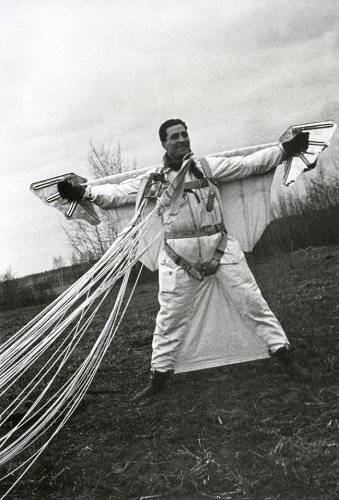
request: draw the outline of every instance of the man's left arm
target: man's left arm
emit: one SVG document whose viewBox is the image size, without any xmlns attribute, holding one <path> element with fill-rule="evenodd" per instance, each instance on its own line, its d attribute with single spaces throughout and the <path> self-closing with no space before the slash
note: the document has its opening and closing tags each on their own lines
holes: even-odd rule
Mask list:
<svg viewBox="0 0 339 500">
<path fill-rule="evenodd" d="M 222 157 L 208 157 L 207 159 L 212 172 L 213 177 L 223 182 L 230 182 L 243 179 L 250 176 L 263 174 L 268 171 L 276 167 L 290 156 L 294 156 L 306 150 L 308 146 L 308 142 L 309 134 L 305 133 L 299 133 L 290 141 L 263 149 L 246 156 Z"/>
</svg>

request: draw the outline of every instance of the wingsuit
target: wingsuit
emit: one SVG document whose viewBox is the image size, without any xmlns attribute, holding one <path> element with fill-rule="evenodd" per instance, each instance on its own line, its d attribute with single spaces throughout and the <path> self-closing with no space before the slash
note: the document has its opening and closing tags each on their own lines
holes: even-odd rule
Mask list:
<svg viewBox="0 0 339 500">
<path fill-rule="evenodd" d="M 217 183 L 231 182 L 255 175 L 263 174 L 279 165 L 290 154 L 295 154 L 307 148 L 307 134 L 302 134 L 287 143 L 267 148 L 249 155 L 224 158 L 217 157 L 195 158 L 191 152 L 186 125 L 180 120 L 171 120 L 164 123 L 161 140 L 166 151 L 162 166 L 145 175 L 157 185 L 158 208 L 164 227 L 163 247 L 159 255 L 159 297 L 160 309 L 157 315 L 152 347 L 151 382 L 136 398 L 147 397 L 161 390 L 169 376 L 174 370 L 177 356 L 194 312 L 193 302 L 196 296 L 204 293 L 211 279 L 215 279 L 221 291 L 241 315 L 250 331 L 265 344 L 269 353 L 277 358 L 289 370 L 304 377 L 305 371 L 289 354 L 289 342 L 281 325 L 266 303 L 247 264 L 239 244 L 226 230 Z M 126 198 L 137 197 L 145 176 L 144 174 L 117 184 L 108 184 L 83 187 L 60 183 L 59 190 L 62 197 L 84 197 L 105 210 L 120 206 Z"/>
</svg>

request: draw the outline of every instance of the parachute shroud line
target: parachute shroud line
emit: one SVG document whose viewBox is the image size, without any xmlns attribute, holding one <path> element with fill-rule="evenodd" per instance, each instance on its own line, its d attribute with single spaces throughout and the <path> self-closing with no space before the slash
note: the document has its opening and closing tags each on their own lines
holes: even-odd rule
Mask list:
<svg viewBox="0 0 339 500">
<path fill-rule="evenodd" d="M 28 470 L 75 410 L 82 399 L 93 379 L 106 351 L 115 335 L 133 295 L 141 270 L 124 305 L 123 300 L 126 294 L 130 271 L 135 264 L 155 241 L 153 237 L 148 245 L 144 244 L 147 234 L 158 216 L 155 209 L 145 217 L 141 217 L 145 202 L 140 207 L 132 224 L 122 231 L 110 248 L 92 268 L 35 318 L 0 346 L 0 394 L 3 400 L 14 384 L 19 384 L 22 379 L 48 351 L 54 350 L 36 371 L 15 398 L 1 413 L 0 428 L 4 428 L 14 413 L 26 402 L 35 397 L 34 403 L 30 405 L 22 418 L 13 427 L 0 437 L 0 466 L 18 456 L 45 434 L 50 434 L 42 445 L 28 458 L 23 460 L 16 468 L 2 477 L 0 483 L 22 469 L 19 476 L 2 497 L 6 496 Z M 79 343 L 84 337 L 93 319 L 107 296 L 121 277 L 122 279 L 113 308 L 103 329 L 86 357 L 70 376 L 64 373 Z"/>
</svg>

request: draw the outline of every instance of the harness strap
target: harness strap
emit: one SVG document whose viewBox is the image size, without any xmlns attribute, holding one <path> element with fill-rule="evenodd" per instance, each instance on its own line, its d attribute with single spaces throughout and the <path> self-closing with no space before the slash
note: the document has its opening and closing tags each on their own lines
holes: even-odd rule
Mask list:
<svg viewBox="0 0 339 500">
<path fill-rule="evenodd" d="M 205 276 L 211 275 L 215 273 L 220 264 L 220 261 L 224 253 L 227 243 L 227 232 L 223 233 L 217 248 L 216 249 L 213 257 L 211 261 L 205 266 L 204 273 Z"/>
<path fill-rule="evenodd" d="M 217 183 L 217 181 L 216 180 L 212 178 L 208 179 L 205 176 L 205 178 L 192 181 L 184 183 L 184 189 L 197 189 L 207 187 L 209 186 L 209 182 L 210 182 L 216 185 Z"/>
<path fill-rule="evenodd" d="M 170 216 L 176 217 L 178 213 L 180 206 L 181 201 L 184 191 L 184 185 L 183 181 L 189 169 L 191 162 L 191 154 L 186 156 L 179 172 L 163 193 L 159 201 L 162 206 L 167 207 L 171 204 L 170 212 Z"/>
<path fill-rule="evenodd" d="M 201 166 L 208 184 L 209 190 L 206 207 L 206 211 L 210 212 L 213 210 L 214 202 L 216 195 L 216 189 L 213 185 L 210 179 L 212 177 L 212 173 L 206 158 L 202 157 L 198 159 Z"/>
<path fill-rule="evenodd" d="M 220 264 L 221 259 L 227 244 L 227 231 L 223 232 L 219 243 L 215 251 L 212 259 L 209 263 L 205 264 L 191 264 L 185 259 L 181 257 L 168 245 L 166 241 L 164 243 L 164 248 L 167 255 L 173 260 L 175 264 L 184 269 L 189 275 L 198 280 L 201 281 L 203 280 L 204 276 L 208 276 L 214 274 Z"/>
<path fill-rule="evenodd" d="M 212 225 L 204 226 L 199 229 L 187 230 L 178 230 L 166 231 L 164 235 L 165 239 L 177 239 L 190 238 L 206 236 L 210 236 L 225 230 L 224 224 L 222 223 Z"/>
<path fill-rule="evenodd" d="M 203 280 L 203 276 L 195 266 L 187 261 L 187 260 L 181 257 L 168 245 L 166 241 L 164 243 L 164 248 L 168 256 L 173 260 L 176 265 L 184 269 L 189 275 L 198 280 L 201 281 Z"/>
<path fill-rule="evenodd" d="M 151 175 L 150 177 L 146 178 L 148 177 L 143 178 L 141 181 L 137 195 L 135 206 L 135 207 L 136 212 L 139 208 L 143 199 L 145 198 L 145 194 L 146 194 L 149 188 L 151 181 Z"/>
</svg>

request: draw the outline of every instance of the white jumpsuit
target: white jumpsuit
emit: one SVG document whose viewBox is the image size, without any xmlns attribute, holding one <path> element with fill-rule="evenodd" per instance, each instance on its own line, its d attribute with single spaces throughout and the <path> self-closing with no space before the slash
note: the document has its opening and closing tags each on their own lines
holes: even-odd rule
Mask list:
<svg viewBox="0 0 339 500">
<path fill-rule="evenodd" d="M 203 294 L 210 280 L 216 280 L 219 288 L 241 315 L 249 330 L 264 343 L 268 351 L 272 353 L 281 347 L 289 345 L 287 338 L 279 322 L 266 303 L 247 264 L 239 243 L 228 234 L 227 245 L 223 252 L 219 267 L 214 275 L 205 277 L 200 281 L 191 276 L 181 267 L 175 264 L 163 249 L 159 256 L 159 297 L 160 309 L 156 319 L 156 325 L 153 338 L 152 369 L 159 371 L 174 370 L 177 356 L 188 329 L 193 312 L 193 303 L 197 294 Z M 181 257 L 190 263 L 202 265 L 211 261 L 221 237 L 221 233 L 188 238 L 190 231 L 222 222 L 221 206 L 216 198 L 211 211 L 206 210 L 208 188 L 190 190 L 184 193 L 180 202 L 177 217 L 168 219 L 164 212 L 163 219 L 168 237 L 167 244 Z M 285 159 L 285 154 L 281 146 L 274 146 L 246 156 L 239 156 L 227 158 L 205 157 L 213 177 L 219 182 L 230 182 L 254 175 L 262 174 L 275 167 Z M 119 184 L 107 184 L 87 187 L 85 197 L 104 209 L 110 209 L 121 205 L 126 198 L 136 197 L 141 181 L 145 176 L 144 174 L 134 179 L 130 179 Z M 172 182 L 179 173 L 165 167 L 153 170 L 162 172 L 168 182 Z M 185 184 L 194 181 L 197 176 L 189 169 L 184 179 Z M 171 239 L 176 231 L 181 231 L 187 235 Z M 199 160 L 194 160 L 195 167 L 202 171 Z"/>
</svg>

